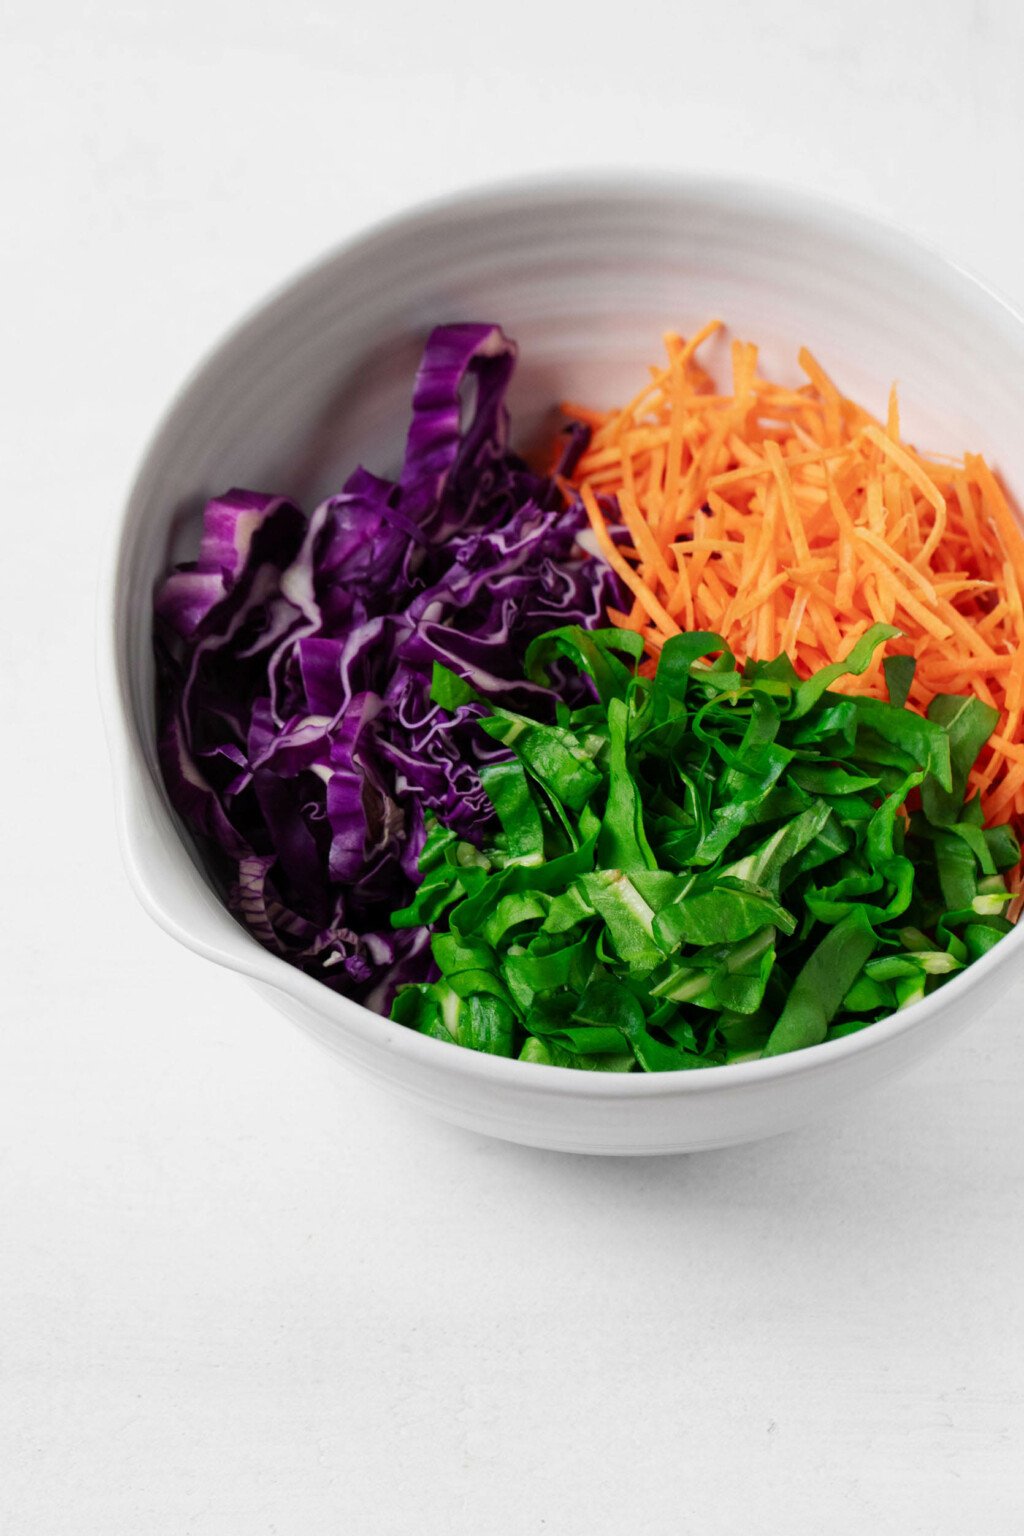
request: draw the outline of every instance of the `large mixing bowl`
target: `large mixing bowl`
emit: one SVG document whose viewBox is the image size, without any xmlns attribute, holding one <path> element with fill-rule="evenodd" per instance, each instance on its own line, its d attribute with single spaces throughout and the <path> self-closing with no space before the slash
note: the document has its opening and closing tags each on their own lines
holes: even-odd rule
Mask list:
<svg viewBox="0 0 1024 1536">
<path fill-rule="evenodd" d="M 154 586 L 171 561 L 194 553 L 196 517 L 205 499 L 235 484 L 285 492 L 309 507 L 338 486 L 358 461 L 380 472 L 393 472 L 402 446 L 415 368 L 425 336 L 435 323 L 458 320 L 497 321 L 521 346 L 511 405 L 518 443 L 550 430 L 552 404 L 567 397 L 610 405 L 631 394 L 667 328 L 688 332 L 714 314 L 760 345 L 767 375 L 794 375 L 796 350 L 807 343 L 853 395 L 882 409 L 890 382 L 899 380 L 905 432 L 924 448 L 986 452 L 1012 489 L 1024 486 L 1024 320 L 969 276 L 898 232 L 826 203 L 776 189 L 694 180 L 590 179 L 518 186 L 462 196 L 403 216 L 361 237 L 292 282 L 222 343 L 180 392 L 145 455 L 109 555 L 101 644 L 101 674 L 125 861 L 134 887 L 155 919 L 190 948 L 242 974 L 338 1061 L 449 1120 L 495 1136 L 552 1148 L 601 1153 L 674 1152 L 759 1138 L 833 1112 L 845 1098 L 945 1043 L 1024 977 L 1024 927 L 923 1002 L 854 1035 L 787 1056 L 691 1072 L 625 1075 L 566 1070 L 482 1055 L 417 1034 L 363 1010 L 261 948 L 224 908 L 163 789 L 155 749 L 151 608 Z"/>
</svg>

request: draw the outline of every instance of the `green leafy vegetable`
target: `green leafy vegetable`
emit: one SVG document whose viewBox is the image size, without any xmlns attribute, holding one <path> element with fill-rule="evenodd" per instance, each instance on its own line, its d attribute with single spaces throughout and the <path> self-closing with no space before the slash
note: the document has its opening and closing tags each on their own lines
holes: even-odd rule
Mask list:
<svg viewBox="0 0 1024 1536">
<path fill-rule="evenodd" d="M 439 980 L 401 989 L 392 1017 L 422 1032 L 481 1051 L 593 1071 L 686 1070 L 802 1049 L 856 1031 L 925 995 L 992 947 L 1008 929 L 1004 872 L 1019 862 L 1020 850 L 1010 827 L 984 828 L 978 800 L 963 801 L 971 765 L 996 724 L 995 712 L 975 698 L 936 698 L 925 719 L 905 707 L 914 661 L 897 655 L 884 662 L 890 702 L 829 692 L 842 674 L 862 672 L 893 629 L 876 624 L 842 661 L 801 682 L 786 657 L 738 666 L 719 635 L 681 635 L 666 643 L 654 679 L 639 676 L 640 642 L 631 632 L 561 628 L 533 641 L 525 658 L 529 682 L 542 689 L 569 664 L 591 680 L 597 701 L 572 710 L 556 698 L 545 722 L 492 707 L 444 667 L 435 668 L 432 698 L 444 709 L 478 706 L 480 726 L 505 753 L 480 769 L 501 830 L 482 848 L 434 825 L 420 859 L 421 886 L 395 925 L 430 924 Z"/>
<path fill-rule="evenodd" d="M 906 702 L 916 669 L 916 662 L 913 657 L 905 655 L 892 655 L 884 658 L 882 665 L 891 704 L 902 708 Z"/>
<path fill-rule="evenodd" d="M 975 696 L 964 697 L 940 695 L 933 699 L 927 710 L 928 719 L 942 727 L 948 735 L 951 766 L 951 783 L 949 789 L 930 779 L 922 788 L 922 802 L 928 818 L 933 824 L 951 826 L 959 820 L 968 776 L 979 752 L 998 724 L 999 711 Z"/>
</svg>

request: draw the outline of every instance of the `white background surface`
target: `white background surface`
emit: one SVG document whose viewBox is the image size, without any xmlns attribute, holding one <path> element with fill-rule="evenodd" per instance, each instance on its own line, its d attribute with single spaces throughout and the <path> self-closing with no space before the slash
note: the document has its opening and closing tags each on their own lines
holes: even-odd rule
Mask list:
<svg viewBox="0 0 1024 1536">
<path fill-rule="evenodd" d="M 242 985 L 173 945 L 135 907 L 117 860 L 91 664 L 96 546 L 159 411 L 199 354 L 271 285 L 368 221 L 424 196 L 523 170 L 634 165 L 762 174 L 835 193 L 902 220 L 1024 302 L 1024 21 L 1016 3 L 755 4 L 591 6 L 374 3 L 15 3 L 6 11 L 0 145 L 4 189 L 2 666 L 3 918 L 0 936 L 0 1528 L 13 1536 L 104 1533 L 588 1536 L 1018 1533 L 1024 1528 L 1022 983 L 953 1049 L 820 1128 L 761 1146 L 658 1162 L 592 1161 L 521 1150 L 442 1128 L 344 1078 Z"/>
</svg>

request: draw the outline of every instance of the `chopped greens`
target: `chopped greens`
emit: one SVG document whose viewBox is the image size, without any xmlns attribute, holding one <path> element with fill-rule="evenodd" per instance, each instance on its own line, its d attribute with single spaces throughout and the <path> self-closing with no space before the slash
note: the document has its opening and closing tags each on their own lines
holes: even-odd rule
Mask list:
<svg viewBox="0 0 1024 1536">
<path fill-rule="evenodd" d="M 494 1054 L 594 1071 L 682 1071 L 797 1050 L 856 1031 L 922 997 L 989 949 L 1008 930 L 1006 872 L 1021 856 L 1010 827 L 985 828 L 978 799 L 964 800 L 968 772 L 995 725 L 995 713 L 975 698 L 938 697 L 924 718 L 904 706 L 911 675 L 903 657 L 886 666 L 890 702 L 830 691 L 842 675 L 863 672 L 894 629 L 875 624 L 843 660 L 800 682 L 786 657 L 738 665 L 721 636 L 686 633 L 666 642 L 653 678 L 638 673 L 642 639 L 632 632 L 567 626 L 535 638 L 525 654 L 527 681 L 538 692 L 571 667 L 590 682 L 593 698 L 573 709 L 559 698 L 541 719 L 495 705 L 438 662 L 434 669 L 431 699 L 440 707 L 470 711 L 503 754 L 480 771 L 495 816 L 479 844 L 435 820 L 420 858 L 421 884 L 410 904 L 392 918 L 397 929 L 429 926 L 437 979 L 399 988 L 391 1017 L 425 1034 Z"/>
</svg>

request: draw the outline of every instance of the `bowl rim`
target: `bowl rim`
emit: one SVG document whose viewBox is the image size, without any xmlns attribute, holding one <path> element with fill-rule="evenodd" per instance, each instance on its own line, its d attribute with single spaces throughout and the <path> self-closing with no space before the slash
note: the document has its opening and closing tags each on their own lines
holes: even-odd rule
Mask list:
<svg viewBox="0 0 1024 1536">
<path fill-rule="evenodd" d="M 706 173 L 637 172 L 590 168 L 477 183 L 409 205 L 369 224 L 284 278 L 214 339 L 175 390 L 148 437 L 118 511 L 109 519 L 97 585 L 96 658 L 98 690 L 112 772 L 115 824 L 125 873 L 142 906 L 164 931 L 197 954 L 290 998 L 385 1057 L 400 1054 L 416 1065 L 496 1084 L 516 1082 L 534 1092 L 616 1100 L 701 1094 L 826 1070 L 844 1060 L 883 1048 L 897 1037 L 918 1031 L 1018 955 L 1024 942 L 1024 924 L 932 995 L 852 1034 L 779 1056 L 662 1074 L 570 1071 L 450 1046 L 371 1012 L 265 949 L 221 906 L 215 933 L 198 912 L 192 927 L 156 889 L 143 844 L 145 785 L 155 790 L 174 835 L 180 869 L 194 864 L 184 841 L 188 835 L 139 748 L 119 643 L 121 599 L 119 577 L 133 505 L 143 489 L 149 468 L 193 391 L 221 358 L 267 320 L 268 314 L 340 261 L 357 256 L 380 240 L 416 231 L 452 214 L 499 212 L 524 204 L 556 204 L 567 199 L 702 201 L 734 214 L 738 205 L 792 218 L 897 257 L 957 286 L 962 298 L 981 305 L 1020 331 L 1024 351 L 1024 313 L 990 283 L 899 222 L 859 208 L 851 202 L 783 182 Z"/>
</svg>

